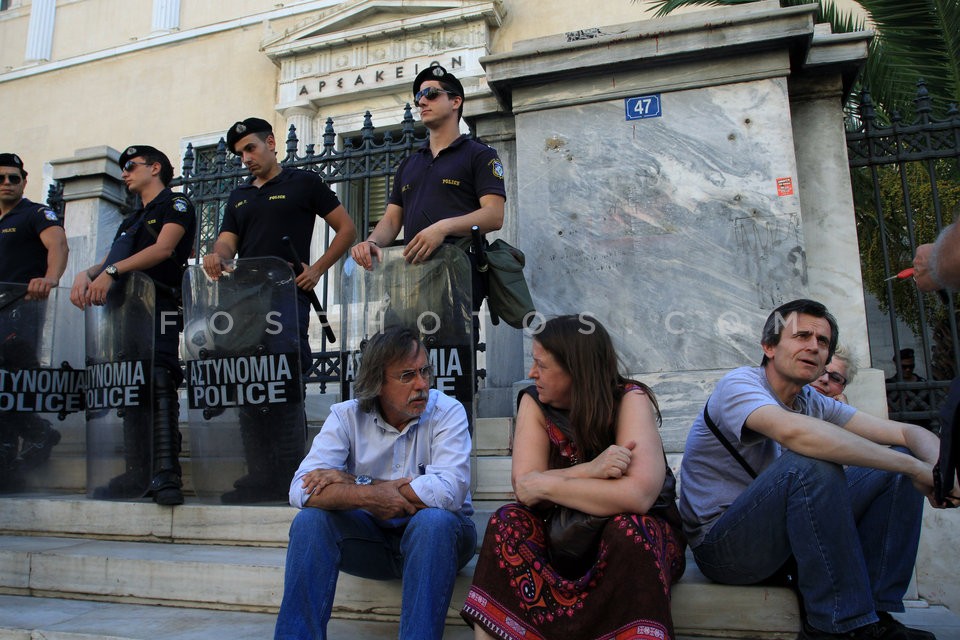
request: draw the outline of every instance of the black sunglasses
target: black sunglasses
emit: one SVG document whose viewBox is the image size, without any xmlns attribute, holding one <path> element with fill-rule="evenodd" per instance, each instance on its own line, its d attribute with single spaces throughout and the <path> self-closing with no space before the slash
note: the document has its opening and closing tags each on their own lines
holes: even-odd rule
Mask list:
<svg viewBox="0 0 960 640">
<path fill-rule="evenodd" d="M 459 97 L 457 93 L 435 87 L 428 87 L 423 89 L 422 89 L 415 94 L 415 102 L 419 103 L 420 99 L 425 97 L 428 100 L 434 100 L 442 93 Z"/>
<path fill-rule="evenodd" d="M 149 166 L 154 163 L 142 162 L 137 162 L 133 160 L 129 160 L 123 165 L 122 169 L 128 173 L 133 171 L 137 165 Z"/>
<path fill-rule="evenodd" d="M 13 185 L 17 185 L 21 183 L 23 179 L 21 175 L 17 174 L 0 174 L 0 185 L 5 181 Z"/>
</svg>

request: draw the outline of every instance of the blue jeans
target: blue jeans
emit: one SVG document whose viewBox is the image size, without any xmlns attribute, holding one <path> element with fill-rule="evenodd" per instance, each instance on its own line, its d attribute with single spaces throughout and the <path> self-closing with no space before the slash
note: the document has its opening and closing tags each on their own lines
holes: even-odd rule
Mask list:
<svg viewBox="0 0 960 640">
<path fill-rule="evenodd" d="M 285 576 L 284 593 L 276 625 L 275 640 L 326 639 L 326 628 L 331 614 L 339 570 L 368 579 L 402 579 L 402 603 L 399 638 L 409 640 L 441 639 L 457 571 L 468 563 L 476 551 L 476 529 L 470 517 L 442 509 L 429 508 L 418 511 L 405 527 L 381 528 L 368 513 L 361 511 L 328 511 L 315 508 L 304 508 L 296 516 L 291 526 Z"/>
<path fill-rule="evenodd" d="M 703 574 L 717 582 L 729 584 L 753 584 L 769 578 L 793 555 L 798 563 L 798 586 L 810 625 L 818 629 L 838 634 L 877 621 L 876 611 L 903 611 L 902 598 L 909 584 L 919 542 L 923 498 L 906 476 L 873 469 L 843 466 L 787 452 L 755 479 L 715 523 L 693 554 Z"/>
</svg>

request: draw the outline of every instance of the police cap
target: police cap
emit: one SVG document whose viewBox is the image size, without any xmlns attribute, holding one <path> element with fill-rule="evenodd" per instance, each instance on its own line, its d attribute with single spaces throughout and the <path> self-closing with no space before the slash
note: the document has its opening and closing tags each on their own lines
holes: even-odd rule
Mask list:
<svg viewBox="0 0 960 640">
<path fill-rule="evenodd" d="M 413 92 L 414 98 L 420 89 L 421 84 L 426 81 L 431 80 L 437 81 L 446 89 L 453 92 L 464 99 L 464 90 L 460 81 L 452 74 L 447 72 L 445 68 L 437 64 L 425 68 L 418 73 L 413 84 Z"/>
<path fill-rule="evenodd" d="M 236 154 L 234 146 L 237 141 L 250 134 L 264 132 L 269 133 L 273 133 L 271 124 L 262 118 L 251 117 L 241 121 L 236 122 L 228 129 L 226 137 L 226 143 L 229 150 Z"/>
<path fill-rule="evenodd" d="M 152 162 L 158 162 L 161 166 L 161 170 L 160 177 L 165 186 L 171 181 L 173 174 L 173 167 L 167 156 L 162 152 L 154 147 L 147 145 L 134 145 L 126 148 L 120 155 L 118 160 L 118 164 L 122 170 L 125 164 L 130 160 L 137 157 L 143 157 L 147 158 Z"/>
<path fill-rule="evenodd" d="M 15 167 L 19 169 L 23 177 L 27 178 L 27 173 L 24 169 L 23 161 L 17 154 L 11 153 L 0 153 L 0 166 Z"/>
</svg>

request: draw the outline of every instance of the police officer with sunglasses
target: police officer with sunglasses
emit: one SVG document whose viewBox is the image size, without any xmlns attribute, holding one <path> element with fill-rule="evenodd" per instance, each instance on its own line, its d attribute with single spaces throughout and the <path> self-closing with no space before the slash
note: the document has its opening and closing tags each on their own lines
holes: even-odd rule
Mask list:
<svg viewBox="0 0 960 640">
<path fill-rule="evenodd" d="M 27 284 L 26 298 L 46 299 L 52 288 L 57 286 L 67 264 L 68 246 L 62 223 L 55 212 L 45 205 L 32 202 L 23 196 L 27 181 L 27 172 L 20 157 L 14 153 L 0 153 L 0 283 Z M 60 441 L 62 435 L 38 414 L 9 411 L 0 415 L 0 492 L 23 490 L 25 481 L 24 473 L 47 460 L 53 447 Z M 9 316 L 0 316 L 0 369 L 29 368 L 39 366 L 35 356 L 42 326 L 27 326 Z M 0 296 L 8 302 L 21 296 L 17 293 L 12 297 Z"/>
<path fill-rule="evenodd" d="M 0 282 L 24 283 L 28 285 L 28 297 L 46 298 L 51 288 L 56 287 L 67 265 L 68 246 L 62 223 L 55 212 L 45 205 L 32 202 L 23 196 L 27 182 L 27 173 L 24 169 L 22 160 L 16 153 L 0 153 Z"/>
<path fill-rule="evenodd" d="M 475 224 L 483 234 L 503 227 L 505 195 L 503 166 L 495 150 L 460 132 L 460 125 L 465 97 L 462 83 L 440 65 L 432 65 L 419 72 L 413 84 L 413 94 L 422 122 L 429 132 L 429 140 L 401 163 L 397 171 L 385 213 L 367 239 L 352 248 L 351 254 L 355 261 L 366 269 L 372 269 L 372 258 L 382 259 L 380 248 L 390 245 L 404 228 L 404 257 L 408 262 L 417 263 L 427 260 L 442 243 L 469 236 Z M 484 296 L 480 279 L 474 277 L 474 307 L 478 308 Z"/>
</svg>

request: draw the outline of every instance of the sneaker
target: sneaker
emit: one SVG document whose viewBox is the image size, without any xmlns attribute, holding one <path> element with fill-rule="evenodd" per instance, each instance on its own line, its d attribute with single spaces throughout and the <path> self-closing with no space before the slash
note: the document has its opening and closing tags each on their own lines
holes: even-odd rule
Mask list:
<svg viewBox="0 0 960 640">
<path fill-rule="evenodd" d="M 879 620 L 876 625 L 882 633 L 878 638 L 889 639 L 924 640 L 936 640 L 935 634 L 927 631 L 907 627 L 897 620 L 888 612 L 879 611 L 877 613 Z"/>
<path fill-rule="evenodd" d="M 802 629 L 796 640 L 936 640 L 934 634 L 924 631 L 907 627 L 895 619 L 887 612 L 877 612 L 880 621 L 843 633 L 837 634 L 820 631 L 810 626 L 804 621 Z"/>
<path fill-rule="evenodd" d="M 811 626 L 804 620 L 802 624 L 802 629 L 795 640 L 848 640 L 853 638 L 851 632 L 841 633 L 831 633 L 819 630 Z"/>
</svg>

